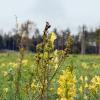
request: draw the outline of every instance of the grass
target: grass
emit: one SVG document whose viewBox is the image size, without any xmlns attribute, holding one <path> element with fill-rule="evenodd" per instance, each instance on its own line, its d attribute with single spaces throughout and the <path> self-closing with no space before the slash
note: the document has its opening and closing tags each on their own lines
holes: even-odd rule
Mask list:
<svg viewBox="0 0 100 100">
<path fill-rule="evenodd" d="M 65 62 L 63 64 L 62 69 L 61 67 L 58 73 L 55 78 L 54 87 L 54 93 L 52 95 L 50 100 L 56 100 L 57 96 L 56 89 L 57 91 L 58 85 L 57 81 L 59 77 L 59 75 L 63 72 L 61 71 L 65 69 L 69 66 L 73 66 L 75 70 L 75 73 L 78 80 L 81 75 L 83 76 L 86 75 L 90 78 L 88 79 L 90 79 L 96 75 L 99 75 L 100 77 L 100 56 L 98 55 L 71 55 L 67 58 L 66 58 Z M 1 53 L 0 56 L 0 95 L 2 94 L 1 92 L 3 88 L 8 86 L 8 84 L 6 84 L 6 81 L 9 81 L 9 79 L 5 79 L 3 76 L 3 72 L 5 71 L 9 71 L 10 68 L 11 67 L 7 65 L 11 62 L 15 62 L 17 61 L 19 57 L 19 53 L 15 53 L 13 52 L 11 53 Z M 22 80 L 23 86 L 21 87 L 24 87 L 24 84 L 28 82 L 29 76 L 30 78 L 29 72 L 31 72 L 31 68 L 30 70 L 31 66 L 35 65 L 34 64 L 34 54 L 30 53 L 28 54 L 26 54 L 24 59 L 28 59 L 28 63 L 25 67 L 24 65 L 22 73 L 23 75 Z M 86 63 L 89 67 L 87 71 L 87 67 L 85 70 L 82 66 L 82 63 Z M 10 97 L 5 98 L 8 100 L 11 100 L 12 97 L 12 100 L 13 100 L 13 99 L 12 95 L 10 99 Z M 22 97 L 22 100 L 27 100 L 27 97 Z M 97 65 L 97 68 L 93 68 L 94 65 Z M 3 62 L 5 65 L 6 66 L 2 66 Z M 98 99 L 96 100 L 99 100 L 100 98 Z"/>
</svg>

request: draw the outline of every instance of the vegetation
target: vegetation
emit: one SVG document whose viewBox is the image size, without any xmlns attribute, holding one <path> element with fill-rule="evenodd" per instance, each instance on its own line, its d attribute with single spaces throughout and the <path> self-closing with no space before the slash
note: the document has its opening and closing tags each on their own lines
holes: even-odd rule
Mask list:
<svg viewBox="0 0 100 100">
<path fill-rule="evenodd" d="M 25 30 L 20 32 L 22 33 L 18 39 L 18 46 L 19 52 L 3 53 L 0 54 L 0 72 L 1 70 L 0 77 L 0 100 L 57 100 L 55 99 L 62 100 L 99 100 L 100 96 L 100 61 L 100 57 L 95 55 L 73 55 L 75 54 L 71 55 L 70 54 L 72 51 L 73 44 L 74 40 L 69 31 L 67 31 L 68 33 L 66 37 L 66 41 L 62 43 L 65 45 L 62 50 L 58 50 L 56 49 L 54 44 L 56 43 L 57 38 L 57 34 L 54 32 L 48 33 L 48 31 L 51 26 L 47 21 L 43 33 L 42 38 L 42 42 L 41 42 L 36 45 L 35 52 L 37 53 L 30 53 L 28 50 L 28 43 L 29 41 L 28 36 L 29 30 L 27 30 L 27 28 L 30 23 L 27 22 L 23 28 L 21 29 Z"/>
<path fill-rule="evenodd" d="M 100 75 L 100 57 L 95 55 L 83 55 L 85 56 L 77 55 L 70 55 L 68 59 L 67 57 L 65 61 L 62 65 L 62 66 L 55 77 L 52 82 L 52 86 L 51 84 L 50 89 L 49 96 L 50 100 L 56 100 L 61 95 L 58 91 L 59 87 L 64 86 L 58 81 L 62 78 L 61 77 L 63 78 L 63 74 L 65 77 L 65 73 L 67 75 L 70 75 L 69 69 L 66 70 L 66 67 L 67 69 L 70 65 L 70 68 L 74 67 L 74 69 L 72 72 L 74 77 L 72 79 L 75 77 L 76 82 L 75 89 L 77 89 L 75 93 L 75 98 L 77 98 L 79 100 L 87 100 L 81 98 L 87 98 L 91 100 L 99 100 L 100 96 L 99 93 L 100 95 L 99 83 L 100 83 L 98 79 L 99 79 Z M 14 100 L 15 96 L 14 94 L 15 92 L 15 87 L 13 81 L 15 80 L 12 78 L 16 77 L 14 76 L 17 66 L 17 62 L 19 55 L 19 53 L 11 53 L 8 55 L 7 53 L 4 53 L 0 54 L 0 72 L 1 70 L 0 77 L 0 96 L 1 100 L 7 99 L 8 100 Z M 20 81 L 22 86 L 21 87 L 21 96 L 22 100 L 29 100 L 30 97 L 30 100 L 33 94 L 33 98 L 35 98 L 36 95 L 33 93 L 36 92 L 36 88 L 34 86 L 35 84 L 37 87 L 37 83 L 35 79 L 34 81 L 34 77 L 33 77 L 31 85 L 33 86 L 29 88 L 28 85 L 30 80 L 31 80 L 30 76 L 32 75 L 32 72 L 35 73 L 34 70 L 34 54 L 30 53 L 30 54 L 25 55 L 23 60 L 22 71 L 21 70 L 22 76 L 21 81 Z M 94 91 L 92 91 L 88 93 L 88 90 L 89 88 Z M 66 73 L 61 70 L 65 70 L 69 72 L 66 72 Z M 8 76 L 12 74 L 12 77 L 10 77 Z M 87 81 L 84 83 L 83 79 Z M 84 97 L 83 94 L 83 90 L 84 92 Z M 70 79 L 69 76 L 68 77 L 68 79 Z M 83 89 L 85 86 L 85 90 Z M 62 81 L 62 82 L 66 83 L 63 81 Z M 73 83 L 72 83 L 73 85 L 75 84 Z M 29 94 L 27 93 L 28 91 L 29 93 Z M 89 86 L 91 87 L 87 87 L 88 86 Z M 90 82 L 94 82 L 92 83 Z M 91 84 L 91 86 L 89 85 Z M 36 99 L 32 99 L 34 100 Z"/>
<path fill-rule="evenodd" d="M 25 22 L 20 24 L 16 21 L 16 27 L 12 29 L 12 30 L 7 33 L 4 33 L 1 29 L 0 34 L 0 51 L 8 50 L 12 50 L 17 51 L 19 50 L 19 48 L 18 46 L 21 44 L 18 44 L 22 41 L 23 41 L 23 45 L 27 47 L 27 49 L 33 52 L 36 52 L 36 47 L 38 44 L 43 42 L 42 35 L 43 34 L 39 32 L 38 27 L 37 29 L 35 25 L 31 20 L 30 22 L 29 20 Z M 93 31 L 88 29 L 87 26 L 83 25 L 80 29 L 79 33 L 75 35 L 74 33 L 72 34 L 70 35 L 72 35 L 74 43 L 73 44 L 72 53 L 77 54 L 100 54 L 100 28 L 97 28 Z M 67 28 L 67 29 L 60 31 L 59 31 L 55 28 L 51 31 L 54 32 L 56 34 L 57 38 L 55 41 L 54 46 L 55 44 L 55 49 L 60 50 L 64 50 L 66 46 L 66 42 L 67 36 L 70 32 L 71 33 L 71 30 Z M 20 41 L 21 37 L 22 37 L 24 38 Z M 30 39 L 29 37 L 30 35 Z"/>
</svg>

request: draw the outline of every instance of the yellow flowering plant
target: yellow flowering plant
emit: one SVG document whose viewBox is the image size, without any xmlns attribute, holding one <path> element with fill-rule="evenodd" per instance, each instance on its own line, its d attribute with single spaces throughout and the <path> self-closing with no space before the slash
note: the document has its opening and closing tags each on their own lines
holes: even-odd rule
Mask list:
<svg viewBox="0 0 100 100">
<path fill-rule="evenodd" d="M 52 31 L 50 35 L 48 35 L 48 30 L 50 27 L 49 23 L 47 22 L 44 30 L 43 37 L 43 42 L 39 44 L 38 44 L 36 49 L 37 53 L 35 56 L 35 64 L 36 68 L 35 66 L 36 70 L 35 68 L 36 76 L 35 74 L 36 78 L 36 79 L 42 87 L 43 88 L 38 89 L 40 90 L 38 94 L 39 94 L 39 99 L 42 100 L 47 100 L 49 99 L 49 95 L 51 90 L 51 86 L 52 86 L 51 82 L 54 78 L 57 73 L 65 60 L 67 53 L 68 55 L 67 47 L 65 51 L 62 50 L 60 51 L 54 49 L 54 43 L 57 37 L 55 33 L 53 32 Z M 73 44 L 69 44 L 68 46 L 68 50 L 70 50 L 70 49 L 72 45 Z M 69 39 L 68 43 L 70 41 Z"/>
<path fill-rule="evenodd" d="M 98 98 L 97 96 L 100 92 L 100 76 L 95 75 L 91 80 L 89 86 L 90 95 L 93 97 L 95 98 L 93 99 Z"/>
<path fill-rule="evenodd" d="M 68 69 L 67 69 L 64 71 L 63 72 L 62 76 L 61 74 L 58 81 L 59 85 L 57 92 L 60 97 L 61 100 L 73 100 L 76 95 L 76 82 L 77 82 L 76 78 L 74 74 L 74 72 L 72 72 Z"/>
<path fill-rule="evenodd" d="M 9 96 L 9 100 L 30 100 L 51 100 L 52 95 L 57 93 L 56 92 L 54 85 L 54 83 L 55 77 L 61 68 L 68 54 L 71 50 L 73 40 L 69 33 L 66 45 L 67 43 L 67 47 L 63 50 L 55 50 L 54 43 L 57 38 L 56 34 L 54 32 L 48 33 L 49 27 L 50 29 L 50 25 L 47 21 L 45 28 L 43 32 L 42 39 L 42 43 L 39 43 L 36 47 L 36 52 L 34 55 L 33 59 L 31 59 L 35 62 L 32 64 L 28 64 L 29 62 L 25 57 L 26 49 L 27 47 L 24 48 L 22 39 L 23 37 L 19 38 L 21 39 L 20 41 L 19 52 L 18 61 L 14 62 L 9 62 L 8 67 L 8 71 L 4 71 L 3 73 L 5 80 L 5 87 L 8 87 L 8 91 L 6 88 L 6 91 Z M 65 76 L 69 77 L 72 79 L 69 79 L 67 84 L 69 88 L 68 93 L 68 99 L 69 97 L 71 98 L 76 94 L 75 85 L 75 78 L 71 71 L 67 72 L 67 69 L 64 73 L 69 74 Z M 61 99 L 64 100 L 63 96 Z M 4 64 L 1 66 L 5 66 L 5 64 Z M 72 92 L 73 90 L 74 92 L 74 93 Z M 2 99 L 4 97 L 3 95 Z M 5 97 L 7 97 L 6 95 Z"/>
</svg>

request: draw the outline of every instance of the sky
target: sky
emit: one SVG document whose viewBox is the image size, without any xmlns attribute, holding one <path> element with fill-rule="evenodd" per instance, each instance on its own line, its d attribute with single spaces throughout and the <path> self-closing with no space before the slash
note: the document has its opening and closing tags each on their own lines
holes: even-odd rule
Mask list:
<svg viewBox="0 0 100 100">
<path fill-rule="evenodd" d="M 99 14 L 100 6 L 100 0 L 0 0 L 0 29 L 3 29 L 4 31 L 8 31 L 15 27 L 15 22 L 16 24 L 15 18 L 15 14 L 18 18 L 18 20 L 20 23 L 25 21 L 29 19 L 33 21 L 40 30 L 43 30 L 44 26 L 46 21 L 49 21 L 52 27 L 51 28 L 51 29 L 56 28 L 60 29 L 58 30 L 70 28 L 73 34 L 76 34 L 78 31 L 79 24 L 81 26 L 84 24 L 88 26 L 90 28 L 100 26 L 100 12 Z"/>
</svg>

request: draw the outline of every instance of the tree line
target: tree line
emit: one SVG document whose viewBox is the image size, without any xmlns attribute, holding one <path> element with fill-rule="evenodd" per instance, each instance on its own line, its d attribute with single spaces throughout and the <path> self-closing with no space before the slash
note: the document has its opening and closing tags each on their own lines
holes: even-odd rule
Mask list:
<svg viewBox="0 0 100 100">
<path fill-rule="evenodd" d="M 20 44 L 22 41 L 23 46 L 25 46 L 29 51 L 36 52 L 36 48 L 37 44 L 41 43 L 43 40 L 42 41 L 42 36 L 38 28 L 34 28 L 35 24 L 31 21 L 29 21 L 29 20 L 25 22 L 20 24 L 19 26 L 17 22 L 16 23 L 16 27 L 12 29 L 13 30 L 7 33 L 4 33 L 1 29 L 0 34 L 0 51 L 8 50 L 12 50 L 17 51 L 19 50 L 19 46 L 22 44 Z M 94 30 L 90 30 L 90 32 L 84 24 L 81 28 L 80 26 L 80 31 L 75 35 L 71 34 L 73 38 L 73 44 L 72 53 L 77 54 L 100 54 L 100 29 L 99 27 Z M 57 39 L 55 41 L 55 49 L 62 50 L 64 50 L 66 46 L 66 42 L 68 34 L 71 33 L 71 30 L 67 28 L 66 30 L 63 30 L 59 32 L 56 27 L 52 31 L 53 33 L 54 31 L 57 36 Z M 30 33 L 31 33 L 31 37 L 29 38 Z"/>
</svg>

